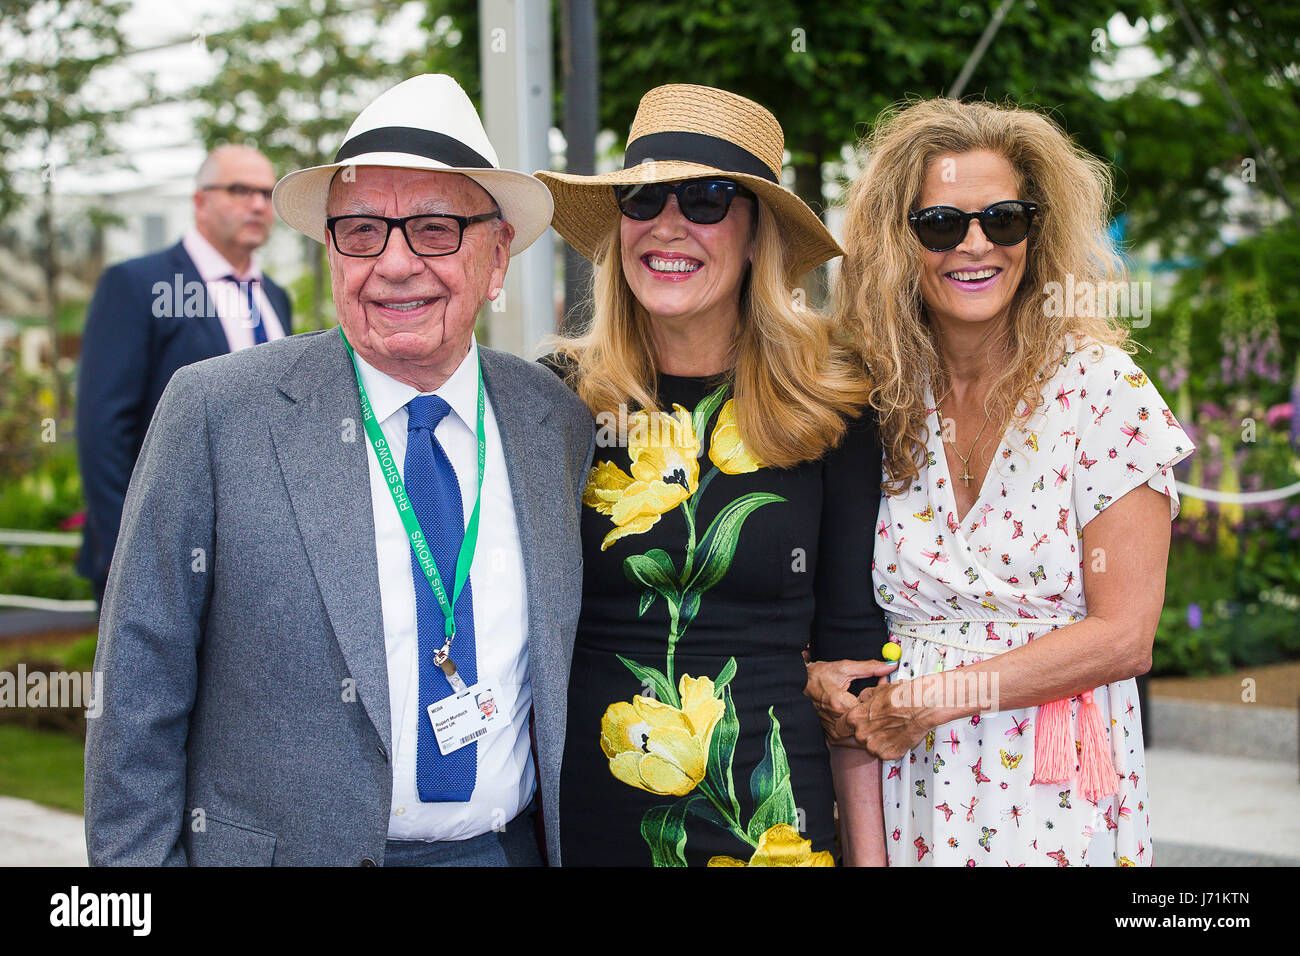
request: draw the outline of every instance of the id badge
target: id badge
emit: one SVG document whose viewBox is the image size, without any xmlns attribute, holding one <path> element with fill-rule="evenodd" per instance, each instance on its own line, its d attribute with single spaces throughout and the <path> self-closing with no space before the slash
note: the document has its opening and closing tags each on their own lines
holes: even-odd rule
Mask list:
<svg viewBox="0 0 1300 956">
<path fill-rule="evenodd" d="M 464 694 L 455 694 L 428 705 L 427 712 L 441 752 L 444 756 L 502 729 L 508 722 L 501 712 L 498 695 L 490 684 L 481 682 L 471 686 Z"/>
</svg>

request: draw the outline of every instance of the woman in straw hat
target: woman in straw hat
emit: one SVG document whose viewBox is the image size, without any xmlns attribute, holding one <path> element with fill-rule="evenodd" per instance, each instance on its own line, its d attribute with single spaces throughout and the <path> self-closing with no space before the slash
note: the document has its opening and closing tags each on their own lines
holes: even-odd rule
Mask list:
<svg viewBox="0 0 1300 956">
<path fill-rule="evenodd" d="M 673 84 L 652 90 L 641 101 L 629 137 L 624 170 L 594 177 L 538 172 L 555 197 L 557 232 L 595 263 L 593 320 L 585 336 L 561 341 L 551 362 L 592 409 L 598 427 L 596 458 L 583 500 L 584 600 L 573 660 L 561 794 L 563 855 L 567 865 L 832 865 L 835 843 L 831 762 L 816 713 L 802 694 L 806 679 L 803 649 L 820 658 L 862 657 L 884 637 L 868 588 L 875 498 L 861 493 L 879 480 L 880 451 L 872 417 L 859 415 L 869 390 L 859 360 L 831 337 L 825 318 L 803 305 L 796 279 L 840 251 L 814 212 L 779 184 L 783 147 L 782 129 L 768 110 L 739 96 L 706 87 Z M 849 760 L 867 760 L 863 752 L 844 748 Z M 882 860 L 878 805 L 875 844 Z"/>
<path fill-rule="evenodd" d="M 1073 144 L 1053 122 L 1035 112 L 939 99 L 882 115 L 868 141 L 869 164 L 849 194 L 838 318 L 856 332 L 872 374 L 886 457 L 873 582 L 890 624 L 895 678 L 854 701 L 820 678 L 835 665 L 810 667 L 810 692 L 835 730 L 881 758 L 890 865 L 1151 865 L 1148 797 L 1135 676 L 1148 669 L 1163 596 L 1171 517 L 1179 510 L 1171 467 L 1194 449 L 1159 394 L 1123 348 L 1128 337 L 1120 318 L 1084 295 L 1121 287 L 1122 266 L 1106 234 L 1111 182 L 1105 165 Z"/>
</svg>

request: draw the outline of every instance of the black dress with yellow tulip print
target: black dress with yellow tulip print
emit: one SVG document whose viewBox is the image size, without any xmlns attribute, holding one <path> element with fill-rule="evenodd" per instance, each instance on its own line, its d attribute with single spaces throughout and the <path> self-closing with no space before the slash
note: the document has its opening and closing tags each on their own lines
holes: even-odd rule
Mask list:
<svg viewBox="0 0 1300 956">
<path fill-rule="evenodd" d="M 850 422 L 844 441 L 821 459 L 788 469 L 767 469 L 748 452 L 739 436 L 729 385 L 723 380 L 660 375 L 658 389 L 661 412 L 598 417 L 597 448 L 583 500 L 584 599 L 572 666 L 560 804 L 564 865 L 829 866 L 836 855 L 829 756 L 819 721 L 803 690 L 806 675 L 802 651 L 811 644 L 813 659 L 877 658 L 886 633 L 869 585 L 882 456 L 872 415 Z"/>
</svg>

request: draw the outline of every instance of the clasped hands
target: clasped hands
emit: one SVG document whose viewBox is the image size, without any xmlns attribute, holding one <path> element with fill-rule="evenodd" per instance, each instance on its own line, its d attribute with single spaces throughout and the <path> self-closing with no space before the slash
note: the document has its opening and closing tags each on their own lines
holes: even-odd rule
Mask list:
<svg viewBox="0 0 1300 956">
<path fill-rule="evenodd" d="M 912 700 L 902 684 L 882 682 L 856 696 L 847 690 L 853 680 L 869 677 L 884 677 L 896 668 L 897 664 L 880 661 L 843 661 L 808 663 L 805 693 L 812 701 L 820 719 L 828 741 L 833 746 L 860 747 L 881 760 L 898 759 L 916 746 L 933 727 L 929 724 L 929 708 L 905 705 Z"/>
</svg>

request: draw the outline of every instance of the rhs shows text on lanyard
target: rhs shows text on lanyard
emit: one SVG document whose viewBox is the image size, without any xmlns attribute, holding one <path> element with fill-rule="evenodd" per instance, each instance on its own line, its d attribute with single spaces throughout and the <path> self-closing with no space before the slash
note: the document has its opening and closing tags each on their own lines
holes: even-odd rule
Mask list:
<svg viewBox="0 0 1300 956">
<path fill-rule="evenodd" d="M 423 533 L 406 492 L 390 448 L 375 417 L 364 386 L 354 352 L 340 326 L 339 331 L 352 362 L 358 385 L 364 427 L 413 550 L 444 615 L 445 621 L 445 640 L 440 650 L 435 653 L 435 662 L 444 673 L 457 694 L 465 693 L 468 689 L 457 672 L 449 651 L 456 632 L 454 608 L 470 573 L 478 536 L 479 512 L 485 468 L 485 395 L 480 362 L 476 368 L 477 388 L 477 485 L 473 510 L 465 531 L 457 561 L 453 591 L 449 599 Z"/>
</svg>

